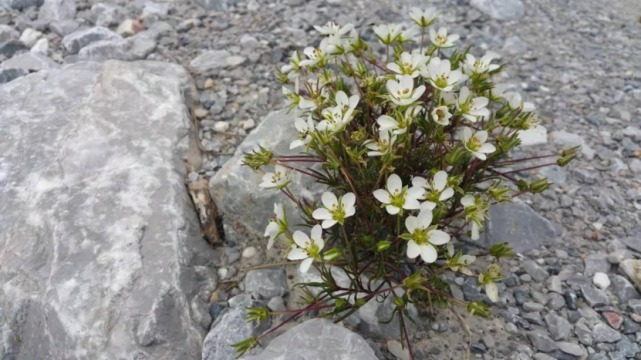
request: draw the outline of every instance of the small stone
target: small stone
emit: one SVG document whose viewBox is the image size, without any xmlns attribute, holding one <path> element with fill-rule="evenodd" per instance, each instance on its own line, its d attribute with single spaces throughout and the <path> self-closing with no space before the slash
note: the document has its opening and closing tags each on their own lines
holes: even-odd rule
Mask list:
<svg viewBox="0 0 641 360">
<path fill-rule="evenodd" d="M 214 131 L 219 132 L 226 132 L 229 130 L 230 126 L 231 125 L 227 122 L 223 121 L 217 121 L 213 127 Z"/>
<path fill-rule="evenodd" d="M 248 130 L 253 129 L 256 125 L 254 120 L 252 119 L 247 119 L 249 120 L 241 121 L 240 124 L 242 129 L 244 130 Z"/>
<path fill-rule="evenodd" d="M 53 32 L 57 34 L 62 37 L 72 33 L 78 29 L 80 25 L 79 22 L 72 19 L 68 19 L 70 20 L 65 20 L 53 22 L 49 24 L 49 29 Z"/>
<path fill-rule="evenodd" d="M 554 310 L 558 310 L 565 306 L 566 304 L 565 299 L 561 294 L 555 293 L 549 293 L 548 297 L 547 306 Z"/>
<path fill-rule="evenodd" d="M 201 107 L 197 107 L 193 112 L 194 116 L 199 119 L 202 119 L 206 117 L 209 113 L 207 110 Z"/>
<path fill-rule="evenodd" d="M 472 353 L 481 354 L 485 353 L 487 350 L 487 348 L 481 343 L 473 343 L 470 348 Z"/>
<path fill-rule="evenodd" d="M 556 293 L 561 294 L 563 293 L 562 287 L 562 283 L 561 278 L 557 275 L 553 275 L 555 276 L 550 276 L 547 281 L 547 286 L 548 290 L 549 290 Z"/>
<path fill-rule="evenodd" d="M 30 48 L 34 46 L 37 41 L 43 36 L 43 33 L 39 31 L 30 28 L 26 28 L 23 32 L 19 40 L 23 42 L 26 46 Z"/>
<path fill-rule="evenodd" d="M 566 290 L 564 294 L 564 299 L 565 297 L 566 304 L 569 310 L 577 310 L 577 297 L 576 293 L 572 290 Z"/>
<path fill-rule="evenodd" d="M 559 249 L 555 249 L 555 256 L 560 259 L 567 259 L 569 257 L 567 252 L 563 250 Z"/>
<path fill-rule="evenodd" d="M 31 49 L 31 53 L 36 54 L 47 56 L 49 49 L 49 40 L 46 38 L 40 38 L 34 45 Z"/>
<path fill-rule="evenodd" d="M 528 283 L 532 282 L 532 277 L 528 274 L 523 274 L 519 277 L 523 283 Z"/>
<path fill-rule="evenodd" d="M 255 247 L 251 246 L 247 247 L 243 250 L 242 255 L 243 258 L 250 258 L 256 255 L 257 251 Z"/>
<path fill-rule="evenodd" d="M 263 299 L 269 299 L 278 296 L 283 296 L 288 292 L 287 281 L 287 276 L 284 268 L 277 268 L 273 269 L 257 269 L 248 271 L 244 281 L 245 287 L 245 291 Z"/>
<path fill-rule="evenodd" d="M 267 304 L 268 308 L 273 311 L 282 311 L 286 310 L 286 307 L 283 298 L 279 296 L 278 296 L 271 298 Z"/>
<path fill-rule="evenodd" d="M 526 204 L 519 201 L 492 205 L 489 210 L 491 220 L 486 223 L 486 230 L 480 241 L 482 245 L 488 247 L 498 243 L 509 242 L 515 252 L 522 252 L 533 249 L 537 249 L 544 245 L 556 243 L 557 239 L 556 232 L 554 226 L 550 221 L 543 217 Z M 535 280 L 540 281 L 535 276 L 528 272 Z"/>
<path fill-rule="evenodd" d="M 142 13 L 142 17 L 144 18 L 150 15 L 154 15 L 160 17 L 158 18 L 163 18 L 168 16 L 170 8 L 170 4 L 162 2 L 155 2 L 151 1 L 146 3 L 145 4 Z"/>
<path fill-rule="evenodd" d="M 628 259 L 632 259 L 633 257 L 630 251 L 626 250 L 615 250 L 617 251 L 610 252 L 608 255 L 608 261 L 612 264 L 619 264 L 623 261 Z"/>
<path fill-rule="evenodd" d="M 550 352 L 559 348 L 554 341 L 542 330 L 536 330 L 528 333 L 528 337 L 535 348 L 540 351 L 545 352 Z"/>
<path fill-rule="evenodd" d="M 597 323 L 594 327 L 592 331 L 592 336 L 595 342 L 605 342 L 610 343 L 618 341 L 621 339 L 621 334 L 607 325 L 602 323 Z"/>
<path fill-rule="evenodd" d="M 131 19 L 127 19 L 123 21 L 122 21 L 118 27 L 116 31 L 116 33 L 123 37 L 129 37 L 134 35 L 138 32 L 142 30 L 142 28 L 139 23 L 135 20 Z"/>
<path fill-rule="evenodd" d="M 557 342 L 557 344 L 560 350 L 565 353 L 579 357 L 588 355 L 587 354 L 587 352 L 579 345 L 574 343 L 568 342 Z"/>
<path fill-rule="evenodd" d="M 611 275 L 612 289 L 612 293 L 614 293 L 620 301 L 620 303 L 624 304 L 628 303 L 630 299 L 641 299 L 641 295 L 629 281 L 625 277 L 618 275 Z"/>
<path fill-rule="evenodd" d="M 98 26 L 107 27 L 114 26 L 122 22 L 127 16 L 127 10 L 121 6 L 110 4 L 102 3 L 98 3 L 92 6 L 91 11 L 95 18 L 95 24 Z"/>
<path fill-rule="evenodd" d="M 585 260 L 585 268 L 584 275 L 588 277 L 593 275 L 598 272 L 604 273 L 608 273 L 610 269 L 610 264 L 607 258 L 607 255 L 603 254 L 593 254 L 588 256 Z"/>
<path fill-rule="evenodd" d="M 10 26 L 2 24 L 0 24 L 0 43 L 3 43 L 12 40 L 18 40 L 20 36 L 20 33 Z"/>
<path fill-rule="evenodd" d="M 607 311 L 602 313 L 603 316 L 611 327 L 615 329 L 619 329 L 621 326 L 623 322 L 623 318 L 620 314 L 613 312 Z"/>
<path fill-rule="evenodd" d="M 641 350 L 639 344 L 632 343 L 628 337 L 622 336 L 621 340 L 616 344 L 616 349 L 623 353 L 624 358 L 634 358 Z"/>
<path fill-rule="evenodd" d="M 493 335 L 487 334 L 482 337 L 482 341 L 485 346 L 489 349 L 491 349 L 495 347 L 495 341 Z"/>
<path fill-rule="evenodd" d="M 228 271 L 226 268 L 219 268 L 217 271 L 218 277 L 221 279 L 225 279 L 227 277 Z"/>
<path fill-rule="evenodd" d="M 234 67 L 238 66 L 242 64 L 246 61 L 246 58 L 241 56 L 230 56 L 225 59 L 225 61 L 226 65 L 230 67 Z"/>
<path fill-rule="evenodd" d="M 536 360 L 556 360 L 555 358 L 543 353 L 538 353 L 533 356 L 533 359 Z"/>
<path fill-rule="evenodd" d="M 226 59 L 232 55 L 227 50 L 210 50 L 204 52 L 200 55 L 193 59 L 190 63 L 189 66 L 197 71 L 204 72 L 211 70 L 222 68 L 227 66 Z"/>
<path fill-rule="evenodd" d="M 88 29 L 77 31 L 68 35 L 63 38 L 62 43 L 70 54 L 77 54 L 81 49 L 94 42 L 105 40 L 122 40 L 121 36 L 104 27 L 95 27 Z"/>
<path fill-rule="evenodd" d="M 76 7 L 75 0 L 45 0 L 43 4 L 39 9 L 38 20 L 45 22 L 50 22 L 68 20 L 74 19 L 76 14 Z"/>
<path fill-rule="evenodd" d="M 641 174 L 641 160 L 635 158 L 630 161 L 629 166 L 630 170 L 635 174 Z"/>
<path fill-rule="evenodd" d="M 603 290 L 607 289 L 610 285 L 611 283 L 609 278 L 607 274 L 600 272 L 596 272 L 593 277 L 593 281 L 594 285 L 595 285 L 602 290 Z"/>
<path fill-rule="evenodd" d="M 44 55 L 29 52 L 16 55 L 10 59 L 2 63 L 0 67 L 10 69 L 22 69 L 28 71 L 38 71 L 42 70 L 58 68 L 60 65 Z"/>
<path fill-rule="evenodd" d="M 539 282 L 543 282 L 547 279 L 549 275 L 547 271 L 540 266 L 534 261 L 529 259 L 524 262 L 524 269 L 535 281 Z"/>
<path fill-rule="evenodd" d="M 529 292 L 530 291 L 517 289 L 513 293 L 514 298 L 517 305 L 522 305 L 527 302 L 530 298 Z"/>
<path fill-rule="evenodd" d="M 574 333 L 579 341 L 586 346 L 591 346 L 593 341 L 592 337 L 592 333 L 589 327 L 585 318 L 581 318 L 577 322 L 574 327 Z"/>
<path fill-rule="evenodd" d="M 14 80 L 20 77 L 24 76 L 29 73 L 25 70 L 23 69 L 17 69 L 13 68 L 9 69 L 4 69 L 0 68 L 0 84 L 3 84 Z"/>
<path fill-rule="evenodd" d="M 21 52 L 25 52 L 30 49 L 24 45 L 21 41 L 17 40 L 10 40 L 0 44 L 0 54 L 6 58 L 11 58 L 16 54 Z"/>
<path fill-rule="evenodd" d="M 524 14 L 524 6 L 521 0 L 471 0 L 469 5 L 471 5 L 491 18 L 498 20 L 515 20 L 521 18 Z"/>
<path fill-rule="evenodd" d="M 210 78 L 208 78 L 204 81 L 203 86 L 204 87 L 202 88 L 207 89 L 213 88 L 214 84 L 214 80 Z"/>
<path fill-rule="evenodd" d="M 529 323 L 543 326 L 544 322 L 541 316 L 540 312 L 527 312 L 522 315 L 522 318 L 528 321 Z"/>
<path fill-rule="evenodd" d="M 588 285 L 584 285 L 580 287 L 581 289 L 582 295 L 584 299 L 589 306 L 593 308 L 607 305 L 610 303 L 608 299 L 606 294 L 601 290 L 595 289 Z"/>
<path fill-rule="evenodd" d="M 541 304 L 533 302 L 527 302 L 523 304 L 523 308 L 525 311 L 532 312 L 539 312 L 543 310 L 544 308 L 545 307 Z"/>
<path fill-rule="evenodd" d="M 506 323 L 505 328 L 506 332 L 510 333 L 511 334 L 515 334 L 519 332 L 517 326 L 512 323 Z"/>
<path fill-rule="evenodd" d="M 550 313 L 545 316 L 545 321 L 551 336 L 555 341 L 564 340 L 568 339 L 572 330 L 572 325 L 564 318 L 552 313 Z"/>
<path fill-rule="evenodd" d="M 628 259 L 621 262 L 619 267 L 635 286 L 641 292 L 641 260 L 632 259 Z"/>
</svg>

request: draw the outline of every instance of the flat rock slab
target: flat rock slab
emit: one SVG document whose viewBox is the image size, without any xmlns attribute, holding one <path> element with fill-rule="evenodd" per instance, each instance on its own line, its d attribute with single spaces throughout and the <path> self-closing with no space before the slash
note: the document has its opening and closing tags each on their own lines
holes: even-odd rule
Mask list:
<svg viewBox="0 0 641 360">
<path fill-rule="evenodd" d="M 481 244 L 488 247 L 498 243 L 508 242 L 516 252 L 521 252 L 539 248 L 542 246 L 555 243 L 557 239 L 556 233 L 552 223 L 535 212 L 526 204 L 522 202 L 511 202 L 498 204 L 490 207 L 489 213 L 491 219 L 487 222 L 485 234 L 481 236 Z"/>
<path fill-rule="evenodd" d="M 245 357 L 244 360 L 377 360 L 375 353 L 362 337 L 337 324 L 325 319 L 311 319 L 291 329 L 270 342 L 269 346 L 259 355 Z"/>
<path fill-rule="evenodd" d="M 213 256 L 212 251 L 202 239 L 196 217 L 184 186 L 181 160 L 188 146 L 189 119 L 184 97 L 191 92 L 188 74 L 180 66 L 151 62 L 129 63 L 112 61 L 104 63 L 79 63 L 59 69 L 41 71 L 0 86 L 0 297 L 0 359 L 194 359 L 200 357 L 202 340 L 210 321 L 205 300 L 197 295 L 204 285 L 195 272 Z"/>
</svg>

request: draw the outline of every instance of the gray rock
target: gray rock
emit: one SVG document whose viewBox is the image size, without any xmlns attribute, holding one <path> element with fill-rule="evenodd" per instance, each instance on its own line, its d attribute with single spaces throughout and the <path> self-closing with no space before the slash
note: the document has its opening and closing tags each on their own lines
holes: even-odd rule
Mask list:
<svg viewBox="0 0 641 360">
<path fill-rule="evenodd" d="M 204 72 L 224 68 L 232 68 L 241 65 L 245 60 L 245 58 L 241 56 L 231 55 L 231 53 L 225 50 L 208 50 L 195 58 L 190 62 L 189 66 L 199 72 Z"/>
<path fill-rule="evenodd" d="M 248 271 L 244 279 L 245 291 L 252 294 L 255 296 L 267 299 L 278 296 L 283 296 L 288 292 L 287 280 L 287 276 L 284 268 L 277 268 L 273 269 L 257 269 Z"/>
<path fill-rule="evenodd" d="M 610 277 L 612 285 L 612 291 L 617 297 L 619 299 L 621 304 L 627 304 L 630 299 L 641 299 L 641 296 L 634 287 L 625 277 L 611 273 Z"/>
<path fill-rule="evenodd" d="M 588 324 L 588 320 L 584 318 L 580 318 L 577 322 L 574 327 L 574 333 L 579 341 L 586 346 L 591 346 L 593 342 L 592 336 L 592 332 Z"/>
<path fill-rule="evenodd" d="M 554 293 L 549 293 L 548 296 L 547 306 L 554 310 L 558 310 L 560 309 L 566 305 L 565 299 L 562 294 Z"/>
<path fill-rule="evenodd" d="M 620 239 L 620 241 L 624 244 L 629 248 L 637 252 L 641 253 L 641 233 L 640 235 L 639 233 L 632 236 Z"/>
<path fill-rule="evenodd" d="M 374 352 L 362 337 L 326 319 L 311 319 L 291 329 L 270 342 L 269 346 L 259 355 L 245 357 L 244 360 L 334 360 L 339 359 L 362 360 L 376 360 L 377 358 Z M 212 360 L 215 358 L 209 358 L 205 360 Z"/>
<path fill-rule="evenodd" d="M 565 342 L 557 342 L 557 344 L 560 350 L 565 353 L 568 354 L 578 357 L 587 356 L 587 351 L 586 351 L 579 345 L 571 342 L 567 342 L 563 341 Z"/>
<path fill-rule="evenodd" d="M 28 73 L 26 70 L 22 69 L 11 68 L 9 69 L 0 68 L 0 84 L 8 83 L 9 82 L 26 75 Z"/>
<path fill-rule="evenodd" d="M 582 136 L 562 130 L 563 131 L 555 131 L 551 133 L 551 138 L 552 136 L 554 142 L 562 145 L 570 147 L 575 146 L 581 146 L 581 152 L 587 160 L 593 159 L 595 155 L 595 150 L 590 147 Z"/>
<path fill-rule="evenodd" d="M 587 304 L 591 307 L 597 307 L 604 306 L 610 304 L 606 293 L 602 290 L 596 289 L 589 285 L 582 285 L 580 289 L 583 297 Z"/>
<path fill-rule="evenodd" d="M 628 358 L 632 358 L 641 351 L 639 344 L 632 343 L 628 337 L 624 336 L 622 336 L 620 341 L 616 343 L 616 349 L 617 349 L 622 352 L 625 357 Z"/>
<path fill-rule="evenodd" d="M 545 316 L 545 320 L 549 331 L 551 336 L 555 341 L 564 340 L 568 339 L 572 330 L 572 325 L 564 318 L 553 313 L 550 313 Z"/>
<path fill-rule="evenodd" d="M 533 302 L 526 302 L 523 304 L 523 308 L 525 311 L 532 312 L 539 312 L 543 310 L 544 308 L 545 307 L 541 304 Z"/>
<path fill-rule="evenodd" d="M 203 343 L 202 356 L 202 360 L 231 360 L 236 359 L 236 352 L 232 345 L 246 339 L 258 334 L 258 330 L 253 323 L 246 320 L 247 310 L 248 307 L 259 307 L 262 305 L 248 298 L 243 298 L 232 306 L 221 314 L 213 324 Z"/>
<path fill-rule="evenodd" d="M 535 261 L 528 259 L 523 264 L 524 269 L 534 280 L 538 282 L 542 282 L 546 280 L 549 275 L 548 272 L 535 262 Z"/>
<path fill-rule="evenodd" d="M 233 4 L 245 1 L 243 0 L 195 0 L 196 3 L 202 7 L 207 10 L 223 10 L 227 9 L 230 4 Z"/>
<path fill-rule="evenodd" d="M 637 290 L 641 291 L 641 260 L 633 259 L 623 260 L 619 266 L 620 270 L 630 279 L 637 289 Z"/>
<path fill-rule="evenodd" d="M 278 154 L 290 154 L 289 145 L 296 133 L 293 123 L 295 118 L 295 114 L 282 111 L 270 113 L 262 122 L 239 146 L 233 158 L 222 167 L 210 181 L 210 191 L 220 213 L 227 219 L 233 219 L 243 225 L 254 235 L 262 238 L 268 219 L 273 216 L 273 204 L 278 201 L 284 203 L 287 213 L 289 224 L 297 224 L 302 222 L 298 211 L 293 208 L 290 201 L 277 191 L 266 191 L 258 187 L 263 176 L 242 164 L 243 153 L 252 151 L 260 145 Z M 313 198 L 322 191 L 323 187 L 315 183 L 310 177 L 293 171 L 292 176 L 292 192 L 297 195 Z"/>
<path fill-rule="evenodd" d="M 592 277 L 595 273 L 599 272 L 607 274 L 609 271 L 611 266 L 606 254 L 591 254 L 586 257 L 584 261 L 585 266 L 584 275 L 587 277 Z"/>
<path fill-rule="evenodd" d="M 603 323 L 597 323 L 592 330 L 592 338 L 597 342 L 605 342 L 610 343 L 618 341 L 621 339 L 621 334 L 607 325 Z"/>
<path fill-rule="evenodd" d="M 53 22 L 67 20 L 71 20 L 75 18 L 76 12 L 76 7 L 75 0 L 44 0 L 43 4 L 40 8 L 38 18 L 40 21 L 49 22 Z"/>
<path fill-rule="evenodd" d="M 486 230 L 481 238 L 481 243 L 486 246 L 490 246 L 497 243 L 508 242 L 516 252 L 522 252 L 532 249 L 537 249 L 544 245 L 555 243 L 557 239 L 553 224 L 549 221 L 533 211 L 527 204 L 519 201 L 508 203 L 503 203 L 491 206 L 489 211 L 491 219 L 486 223 Z"/>
<path fill-rule="evenodd" d="M 141 33 L 126 39 L 113 39 L 98 41 L 82 48 L 78 54 L 78 58 L 82 60 L 100 61 L 117 60 L 131 61 L 144 59 L 156 49 L 156 42 L 146 34 Z"/>
<path fill-rule="evenodd" d="M 552 275 L 554 276 L 550 276 L 547 280 L 547 286 L 548 290 L 549 290 L 556 293 L 561 294 L 563 293 L 562 285 L 562 281 L 560 277 L 556 275 Z"/>
<path fill-rule="evenodd" d="M 12 40 L 18 40 L 20 33 L 19 33 L 12 27 L 7 25 L 1 24 L 0 25 L 0 44 Z"/>
<path fill-rule="evenodd" d="M 48 57 L 40 54 L 30 52 L 17 55 L 1 64 L 0 68 L 7 69 L 22 69 L 28 71 L 37 71 L 49 69 L 54 69 L 61 66 Z"/>
<path fill-rule="evenodd" d="M 17 10 L 23 10 L 30 7 L 37 7 L 42 6 L 43 2 L 43 0 L 8 0 L 4 2 L 11 8 Z M 0 5 L 2 5 L 1 1 Z"/>
<path fill-rule="evenodd" d="M 155 2 L 151 1 L 146 3 L 145 4 L 142 13 L 143 18 L 149 15 L 153 15 L 157 16 L 161 18 L 167 17 L 169 13 L 170 7 L 170 3 Z"/>
<path fill-rule="evenodd" d="M 538 350 L 544 352 L 550 352 L 558 349 L 557 343 L 549 337 L 545 331 L 541 330 L 535 330 L 527 334 L 533 346 Z"/>
<path fill-rule="evenodd" d="M 77 31 L 68 35 L 63 38 L 62 42 L 67 51 L 71 54 L 76 54 L 83 48 L 92 43 L 105 40 L 122 40 L 121 36 L 112 31 L 107 28 L 98 26 L 91 28 Z"/>
<path fill-rule="evenodd" d="M 108 27 L 117 25 L 127 18 L 127 9 L 121 6 L 110 4 L 102 3 L 98 3 L 92 6 L 91 11 L 95 19 L 95 23 L 97 26 Z"/>
<path fill-rule="evenodd" d="M 80 24 L 76 21 L 72 19 L 56 21 L 49 24 L 49 29 L 60 36 L 63 37 L 74 32 L 79 28 Z"/>
<path fill-rule="evenodd" d="M 273 311 L 281 311 L 286 310 L 286 307 L 283 298 L 279 296 L 271 298 L 267 304 L 268 308 Z"/>
<path fill-rule="evenodd" d="M 16 54 L 22 52 L 26 52 L 30 50 L 25 44 L 18 40 L 10 40 L 0 44 L 0 54 L 6 58 L 11 58 Z"/>
<path fill-rule="evenodd" d="M 521 0 L 471 0 L 470 4 L 482 12 L 494 19 L 501 20 L 515 20 L 521 18 L 524 14 L 524 6 Z"/>
<path fill-rule="evenodd" d="M 97 359 L 131 358 L 174 359 L 199 357 L 205 329 L 209 322 L 208 303 L 197 295 L 203 286 L 195 268 L 211 262 L 215 252 L 202 240 L 199 223 L 184 185 L 182 158 L 187 151 L 191 125 L 185 96 L 191 93 L 190 76 L 181 67 L 165 63 L 133 63 L 110 62 L 76 64 L 60 69 L 41 71 L 0 86 L 0 137 L 3 148 L 0 154 L 0 248 L 5 249 L 0 255 L 0 298 L 3 353 L 21 359 L 42 359 L 87 357 Z"/>
</svg>

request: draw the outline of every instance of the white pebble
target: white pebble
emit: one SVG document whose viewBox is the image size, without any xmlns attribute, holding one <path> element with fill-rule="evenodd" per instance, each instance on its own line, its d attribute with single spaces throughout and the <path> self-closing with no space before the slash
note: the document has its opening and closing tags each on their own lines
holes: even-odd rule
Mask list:
<svg viewBox="0 0 641 360">
<path fill-rule="evenodd" d="M 607 289 L 610 285 L 611 283 L 607 274 L 600 272 L 598 272 L 594 274 L 593 279 L 593 283 L 602 290 L 603 290 Z"/>
<path fill-rule="evenodd" d="M 222 121 L 217 121 L 214 125 L 213 127 L 214 131 L 219 132 L 225 132 L 230 129 L 230 125 L 228 122 Z"/>
<path fill-rule="evenodd" d="M 49 42 L 47 38 L 40 38 L 31 49 L 31 52 L 47 56 L 49 48 Z"/>
<path fill-rule="evenodd" d="M 219 278 L 221 279 L 225 279 L 228 273 L 228 269 L 224 268 L 219 268 L 217 272 Z"/>
<path fill-rule="evenodd" d="M 247 119 L 249 120 L 241 121 L 240 124 L 243 130 L 249 130 L 255 127 L 256 125 L 254 120 L 252 119 Z"/>
<path fill-rule="evenodd" d="M 245 248 L 242 253 L 242 257 L 245 258 L 250 258 L 256 255 L 257 251 L 255 247 L 251 246 L 246 248 Z"/>
<path fill-rule="evenodd" d="M 30 47 L 34 46 L 37 41 L 43 34 L 40 32 L 36 30 L 30 28 L 26 28 L 20 37 L 20 41 L 24 43 L 27 47 L 32 48 Z"/>
</svg>

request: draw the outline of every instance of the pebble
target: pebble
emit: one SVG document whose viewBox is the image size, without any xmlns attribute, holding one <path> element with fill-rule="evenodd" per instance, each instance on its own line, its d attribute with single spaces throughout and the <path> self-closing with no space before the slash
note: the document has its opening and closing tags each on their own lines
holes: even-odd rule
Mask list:
<svg viewBox="0 0 641 360">
<path fill-rule="evenodd" d="M 535 281 L 540 282 L 544 282 L 549 276 L 548 272 L 539 265 L 533 260 L 526 260 L 523 265 L 525 270 Z"/>
<path fill-rule="evenodd" d="M 572 325 L 564 318 L 557 315 L 553 313 L 550 313 L 545 316 L 545 320 L 546 324 L 551 336 L 555 341 L 564 340 L 568 339 L 572 330 Z"/>
<path fill-rule="evenodd" d="M 566 303 L 566 304 L 569 310 L 577 310 L 577 296 L 575 292 L 571 290 L 567 290 L 564 292 L 564 296 Z"/>
<path fill-rule="evenodd" d="M 596 272 L 593 277 L 593 281 L 594 285 L 595 285 L 602 290 L 606 290 L 610 285 L 611 283 L 609 278 L 607 274 L 600 272 Z"/>
<path fill-rule="evenodd" d="M 580 345 L 570 342 L 562 341 L 564 342 L 557 342 L 557 344 L 560 350 L 565 353 L 579 357 L 586 355 L 587 355 L 587 353 Z"/>
<path fill-rule="evenodd" d="M 621 334 L 607 325 L 602 323 L 597 323 L 592 330 L 592 338 L 597 342 L 603 342 L 610 343 L 618 341 L 621 339 Z"/>
<path fill-rule="evenodd" d="M 539 312 L 543 310 L 544 308 L 545 307 L 541 304 L 533 302 L 527 302 L 523 304 L 523 308 L 525 311 L 532 312 Z"/>
<path fill-rule="evenodd" d="M 23 32 L 19 40 L 23 42 L 26 46 L 30 48 L 34 46 L 39 39 L 43 36 L 43 33 L 39 31 L 30 28 L 26 28 Z"/>
<path fill-rule="evenodd" d="M 256 255 L 257 251 L 255 247 L 251 246 L 247 247 L 243 250 L 242 255 L 243 258 L 250 258 Z"/>
<path fill-rule="evenodd" d="M 217 121 L 214 125 L 213 129 L 217 132 L 227 132 L 230 128 L 230 124 L 229 122 L 221 121 Z"/>
<path fill-rule="evenodd" d="M 544 352 L 550 352 L 558 349 L 556 342 L 551 339 L 546 333 L 540 330 L 535 330 L 527 334 L 533 346 L 538 350 Z"/>
<path fill-rule="evenodd" d="M 610 326 L 615 329 L 619 329 L 621 326 L 623 322 L 623 318 L 620 314 L 613 312 L 607 311 L 602 313 L 602 315 Z"/>
<path fill-rule="evenodd" d="M 589 285 L 581 285 L 581 291 L 583 298 L 590 307 L 597 307 L 606 305 L 610 304 L 606 294 L 602 291 L 594 288 Z"/>
<path fill-rule="evenodd" d="M 547 287 L 550 291 L 561 294 L 563 293 L 562 287 L 562 283 L 561 278 L 557 275 L 553 275 L 555 276 L 550 276 L 547 281 Z"/>
</svg>

